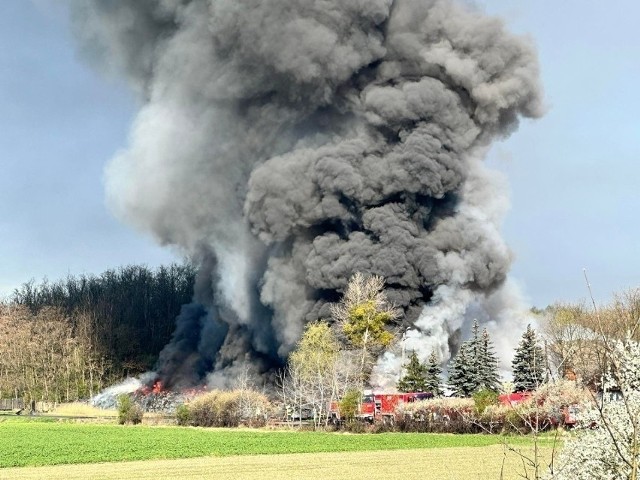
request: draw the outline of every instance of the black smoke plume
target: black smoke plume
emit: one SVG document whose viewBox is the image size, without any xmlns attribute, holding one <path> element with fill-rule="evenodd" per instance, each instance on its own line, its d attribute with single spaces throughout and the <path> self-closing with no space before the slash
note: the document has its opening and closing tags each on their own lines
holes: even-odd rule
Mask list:
<svg viewBox="0 0 640 480">
<path fill-rule="evenodd" d="M 221 386 L 247 365 L 263 374 L 283 362 L 308 321 L 328 316 L 328 304 L 338 299 L 350 276 L 357 270 L 385 276 L 391 299 L 405 311 L 405 341 L 424 358 L 435 348 L 445 361 L 458 340 L 465 318 L 474 308 L 492 317 L 512 301 L 504 286 L 512 255 L 497 232 L 506 201 L 496 189 L 496 178 L 480 162 L 491 142 L 515 131 L 520 117 L 536 117 L 542 112 L 536 55 L 528 40 L 507 33 L 501 21 L 447 0 L 71 0 L 75 28 L 83 53 L 102 69 L 125 77 L 142 101 L 127 148 L 113 159 L 106 171 L 108 201 L 118 216 L 166 244 L 177 246 L 200 263 L 197 297 L 180 315 L 172 342 L 162 352 L 157 371 L 171 385 L 208 382 Z M 379 372 L 391 371 L 399 359 L 390 351 L 380 361 Z"/>
</svg>

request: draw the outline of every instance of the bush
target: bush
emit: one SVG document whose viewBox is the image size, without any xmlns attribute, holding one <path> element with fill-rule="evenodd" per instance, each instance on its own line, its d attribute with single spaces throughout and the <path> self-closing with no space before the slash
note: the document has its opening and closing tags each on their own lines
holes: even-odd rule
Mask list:
<svg viewBox="0 0 640 480">
<path fill-rule="evenodd" d="M 344 423 L 343 426 L 344 431 L 351 433 L 359 434 L 366 433 L 370 430 L 368 430 L 369 425 L 363 421 L 357 420 L 353 420 Z"/>
<path fill-rule="evenodd" d="M 585 405 L 590 402 L 588 391 L 572 382 L 566 381 L 558 381 L 553 383 L 545 384 L 526 400 L 516 405 L 502 405 L 497 402 L 498 395 L 488 390 L 479 391 L 471 398 L 440 398 L 410 403 L 403 406 L 397 417 L 397 428 L 401 431 L 423 432 L 466 433 L 482 432 L 491 433 L 501 432 L 508 433 L 529 433 L 546 431 L 561 425 L 563 420 L 562 408 L 569 405 Z"/>
<path fill-rule="evenodd" d="M 239 425 L 240 421 L 238 411 L 238 397 L 231 392 L 217 391 L 214 391 L 201 395 L 195 398 L 189 405 L 190 416 L 192 424 L 196 426 L 210 427 L 214 426 L 225 427 L 234 427 Z"/>
<path fill-rule="evenodd" d="M 266 396 L 258 392 L 251 390 L 220 391 L 216 390 L 196 397 L 187 405 L 187 413 L 182 413 L 180 418 L 185 419 L 189 425 L 209 427 L 235 427 L 242 425 L 257 427 L 265 425 L 271 406 Z"/>
<path fill-rule="evenodd" d="M 129 423 L 136 425 L 142 422 L 144 413 L 138 405 L 134 403 L 130 396 L 124 394 L 119 396 L 117 401 L 118 423 L 122 425 Z"/>
<path fill-rule="evenodd" d="M 547 409 L 544 405 L 529 400 L 516 405 L 490 405 L 484 411 L 476 420 L 477 424 L 483 432 L 492 433 L 502 432 L 503 433 L 513 433 L 526 434 L 546 431 L 558 426 L 559 420 L 560 412 L 555 412 L 551 408 Z"/>
<path fill-rule="evenodd" d="M 251 427 L 261 427 L 265 426 L 268 418 L 274 414 L 274 407 L 268 399 L 263 393 L 249 389 L 237 390 L 239 397 L 239 414 L 241 424 Z"/>
<path fill-rule="evenodd" d="M 367 430 L 371 433 L 376 433 L 374 434 L 382 433 L 386 433 L 393 432 L 397 431 L 399 427 L 396 422 L 380 421 L 375 423 Z"/>
<path fill-rule="evenodd" d="M 188 405 L 182 404 L 177 407 L 176 412 L 176 416 L 177 424 L 181 426 L 186 426 L 191 424 L 191 415 Z"/>
<path fill-rule="evenodd" d="M 480 430 L 475 422 L 475 405 L 473 399 L 463 398 L 437 398 L 410 403 L 403 406 L 398 415 L 397 424 L 399 430 L 409 432 L 463 433 L 468 433 Z"/>
<path fill-rule="evenodd" d="M 473 394 L 473 399 L 477 415 L 482 415 L 486 408 L 491 405 L 498 405 L 498 393 L 488 389 L 482 389 L 477 392 Z"/>
</svg>

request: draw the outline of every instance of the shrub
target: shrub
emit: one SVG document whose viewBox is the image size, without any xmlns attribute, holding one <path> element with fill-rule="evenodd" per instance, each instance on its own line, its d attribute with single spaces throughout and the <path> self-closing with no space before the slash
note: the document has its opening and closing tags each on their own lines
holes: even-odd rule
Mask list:
<svg viewBox="0 0 640 480">
<path fill-rule="evenodd" d="M 124 394 L 119 396 L 117 400 L 118 422 L 121 425 L 129 423 L 136 425 L 142 422 L 144 413 L 140 407 L 136 404 L 133 401 L 129 395 Z"/>
<path fill-rule="evenodd" d="M 516 433 L 525 434 L 546 431 L 558 425 L 560 412 L 545 409 L 543 405 L 529 400 L 516 405 L 491 405 L 487 407 L 482 414 L 478 415 L 476 422 L 481 431 L 489 433 L 495 433 L 500 431 L 503 433 Z"/>
<path fill-rule="evenodd" d="M 238 426 L 240 422 L 238 414 L 238 397 L 231 392 L 223 391 L 214 391 L 195 397 L 189 405 L 191 421 L 193 425 L 207 427 L 217 426 L 224 427 L 233 427 Z"/>
<path fill-rule="evenodd" d="M 344 431 L 352 433 L 359 434 L 368 432 L 368 426 L 370 425 L 362 421 L 357 420 L 353 420 L 343 424 Z"/>
<path fill-rule="evenodd" d="M 176 416 L 177 424 L 181 426 L 186 426 L 191 424 L 191 415 L 188 405 L 182 404 L 177 407 L 176 412 Z"/>
<path fill-rule="evenodd" d="M 562 425 L 563 418 L 562 411 L 563 407 L 571 405 L 586 405 L 590 403 L 590 395 L 587 390 L 570 381 L 557 381 L 543 386 L 525 401 L 516 405 L 503 405 L 497 403 L 498 395 L 488 390 L 481 390 L 471 398 L 438 398 L 406 404 L 402 407 L 397 418 L 397 428 L 402 431 L 456 433 L 486 432 L 525 433 L 542 432 Z"/>
<path fill-rule="evenodd" d="M 385 433 L 398 431 L 399 427 L 397 422 L 379 421 L 381 422 L 375 422 L 369 429 L 369 433 Z"/>
<path fill-rule="evenodd" d="M 479 430 L 474 422 L 475 416 L 475 405 L 473 399 L 463 398 L 437 398 L 410 403 L 405 405 L 400 409 L 397 422 L 399 431 L 458 433 L 467 433 Z"/>
<path fill-rule="evenodd" d="M 255 390 L 247 389 L 235 390 L 239 396 L 239 415 L 241 424 L 252 427 L 261 427 L 265 426 L 268 418 L 274 414 L 274 407 L 264 394 Z"/>
<path fill-rule="evenodd" d="M 487 389 L 482 389 L 473 394 L 473 399 L 475 407 L 476 412 L 479 416 L 484 412 L 487 407 L 491 405 L 497 405 L 498 401 L 498 394 L 494 391 Z"/>
<path fill-rule="evenodd" d="M 244 425 L 257 427 L 265 425 L 271 406 L 265 395 L 252 390 L 220 391 L 216 390 L 196 397 L 187 405 L 188 417 L 188 423 L 195 426 L 214 427 L 236 427 L 240 425 Z M 182 414 L 182 418 L 186 418 L 187 414 Z"/>
<path fill-rule="evenodd" d="M 532 396 L 532 402 L 540 406 L 545 415 L 556 420 L 560 420 L 560 413 L 563 407 L 572 405 L 587 406 L 592 404 L 593 400 L 592 394 L 585 388 L 581 386 L 574 381 L 560 380 L 555 382 L 545 384 L 538 389 Z"/>
</svg>

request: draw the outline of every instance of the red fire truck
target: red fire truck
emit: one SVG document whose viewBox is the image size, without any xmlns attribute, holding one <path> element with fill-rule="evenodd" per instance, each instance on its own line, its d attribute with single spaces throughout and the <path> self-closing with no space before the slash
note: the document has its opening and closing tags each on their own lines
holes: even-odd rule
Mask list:
<svg viewBox="0 0 640 480">
<path fill-rule="evenodd" d="M 578 405 L 574 404 L 562 405 L 556 415 L 549 420 L 555 426 L 560 424 L 567 428 L 571 428 L 575 426 L 577 422 L 577 416 L 579 409 Z M 499 401 L 502 405 L 514 406 L 529 400 L 532 396 L 532 392 L 525 391 L 523 392 L 516 392 L 509 394 L 503 394 L 498 397 Z M 541 406 L 543 402 L 539 400 Z"/>
<path fill-rule="evenodd" d="M 367 421 L 372 423 L 376 421 L 393 421 L 399 408 L 406 403 L 433 398 L 433 394 L 428 392 L 392 393 L 374 393 L 366 390 L 356 412 L 356 418 L 360 420 Z M 338 402 L 332 402 L 330 406 L 329 415 L 330 420 L 336 422 L 342 421 Z"/>
<path fill-rule="evenodd" d="M 508 394 L 503 394 L 499 395 L 498 400 L 503 405 L 507 405 L 514 406 L 524 402 L 528 400 L 532 396 L 532 392 L 524 391 L 522 392 L 516 392 Z"/>
</svg>

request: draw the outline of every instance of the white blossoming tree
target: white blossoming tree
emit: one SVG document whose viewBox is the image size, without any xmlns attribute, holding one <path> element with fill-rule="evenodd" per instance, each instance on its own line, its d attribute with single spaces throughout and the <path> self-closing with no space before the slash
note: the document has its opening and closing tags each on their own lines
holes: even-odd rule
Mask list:
<svg viewBox="0 0 640 480">
<path fill-rule="evenodd" d="M 638 480 L 638 472 L 640 468 L 640 344 L 629 337 L 624 341 L 616 341 L 609 350 L 610 372 L 605 380 L 605 393 L 589 406 L 583 408 L 580 418 L 582 427 L 566 444 L 558 459 L 555 472 L 548 477 L 555 480 Z M 612 390 L 621 393 L 621 399 L 612 400 L 607 392 Z"/>
</svg>

